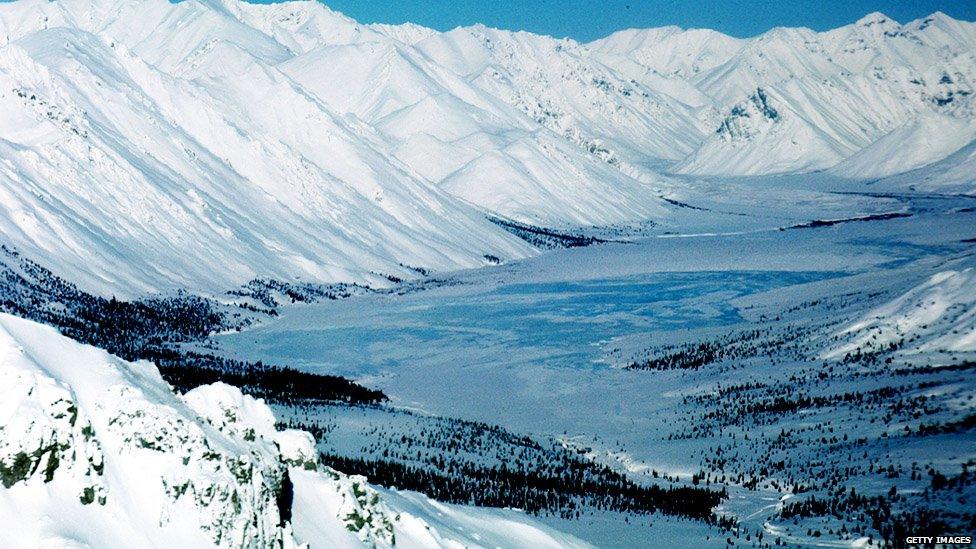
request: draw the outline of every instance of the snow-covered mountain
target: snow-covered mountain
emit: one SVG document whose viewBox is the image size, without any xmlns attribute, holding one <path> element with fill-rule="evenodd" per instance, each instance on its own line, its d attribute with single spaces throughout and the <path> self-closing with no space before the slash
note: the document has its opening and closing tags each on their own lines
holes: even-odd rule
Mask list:
<svg viewBox="0 0 976 549">
<path fill-rule="evenodd" d="M 591 44 L 476 26 L 440 32 L 414 25 L 362 25 L 314 1 L 259 5 L 237 0 L 21 0 L 0 5 L 0 235 L 5 242 L 89 290 L 126 296 L 183 288 L 221 293 L 256 277 L 378 284 L 423 272 L 480 266 L 490 258 L 515 259 L 536 253 L 532 246 L 487 219 L 491 216 L 548 228 L 629 225 L 663 220 L 672 227 L 687 215 L 660 197 L 677 195 L 683 180 L 668 174 L 749 175 L 826 170 L 855 179 L 875 179 L 937 164 L 973 140 L 976 25 L 939 14 L 902 25 L 878 13 L 831 32 L 779 28 L 747 40 L 705 30 L 657 29 L 623 31 Z M 956 191 L 971 192 L 973 178 L 957 170 L 950 183 Z"/>
<path fill-rule="evenodd" d="M 837 166 L 837 174 L 854 179 L 877 177 L 918 167 L 943 158 L 966 144 L 974 117 L 973 104 L 975 65 L 973 54 L 976 24 L 958 21 L 940 13 L 902 25 L 879 13 L 870 14 L 853 24 L 822 33 L 804 29 L 777 28 L 749 40 L 735 40 L 710 31 L 669 29 L 624 31 L 588 45 L 605 64 L 625 70 L 635 61 L 657 74 L 683 78 L 708 98 L 721 117 L 697 149 L 672 168 L 681 173 L 716 175 L 752 175 L 820 170 Z M 904 128 L 930 125 L 937 114 L 949 117 L 934 124 L 946 128 L 935 148 L 923 141 L 925 136 Z M 884 143 L 849 165 L 841 163 L 891 135 Z M 873 170 L 863 167 L 880 154 L 884 156 Z M 751 107 L 762 94 L 765 110 Z"/>
<path fill-rule="evenodd" d="M 320 465 L 313 437 L 302 430 L 275 430 L 275 417 L 267 405 L 226 384 L 206 385 L 177 397 L 149 362 L 130 363 L 61 336 L 55 329 L 0 313 L 0 473 L 3 485 L 0 515 L 6 523 L 20 525 L 0 532 L 3 547 L 361 547 L 494 547 L 498 546 L 587 547 L 584 542 L 536 523 L 521 513 L 441 504 L 420 495 L 373 488 L 360 476 L 347 476 Z"/>
</svg>

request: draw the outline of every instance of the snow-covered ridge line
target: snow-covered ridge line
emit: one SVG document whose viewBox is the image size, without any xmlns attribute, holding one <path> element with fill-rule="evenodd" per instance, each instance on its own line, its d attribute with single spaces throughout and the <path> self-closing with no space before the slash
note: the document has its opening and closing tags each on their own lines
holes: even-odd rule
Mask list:
<svg viewBox="0 0 976 549">
<path fill-rule="evenodd" d="M 307 432 L 275 429 L 275 417 L 266 405 L 225 384 L 203 386 L 178 398 L 149 362 L 127 362 L 59 335 L 54 329 L 0 313 L 0 375 L 4 397 L 0 402 L 0 471 L 0 517 L 20 527 L 0 533 L 4 547 L 72 546 L 221 547 L 413 547 L 494 546 L 585 547 L 584 542 L 536 524 L 518 512 L 469 509 L 435 503 L 420 496 L 373 489 L 362 477 L 349 477 L 319 465 L 314 439 Z"/>
</svg>

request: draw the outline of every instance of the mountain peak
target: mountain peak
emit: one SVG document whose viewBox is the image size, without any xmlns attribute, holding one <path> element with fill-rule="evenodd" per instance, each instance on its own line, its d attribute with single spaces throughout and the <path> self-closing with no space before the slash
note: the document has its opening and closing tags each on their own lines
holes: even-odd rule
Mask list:
<svg viewBox="0 0 976 549">
<path fill-rule="evenodd" d="M 892 25 L 899 25 L 899 23 L 880 12 L 876 11 L 865 15 L 854 24 L 861 27 L 869 27 L 879 25 L 891 26 Z"/>
<path fill-rule="evenodd" d="M 921 18 L 908 24 L 918 30 L 923 30 L 934 23 L 943 25 L 947 24 L 958 23 L 955 19 L 941 11 L 936 11 L 931 14 L 923 18 Z"/>
</svg>

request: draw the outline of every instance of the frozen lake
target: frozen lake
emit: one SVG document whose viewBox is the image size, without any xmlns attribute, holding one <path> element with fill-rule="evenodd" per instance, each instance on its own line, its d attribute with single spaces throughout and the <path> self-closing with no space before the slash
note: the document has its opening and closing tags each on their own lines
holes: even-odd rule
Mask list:
<svg viewBox="0 0 976 549">
<path fill-rule="evenodd" d="M 263 327 L 221 337 L 223 343 L 238 352 L 272 362 L 359 377 L 395 372 L 402 366 L 490 363 L 502 368 L 524 365 L 579 369 L 599 368 L 600 343 L 622 335 L 653 330 L 725 325 L 740 319 L 729 300 L 758 291 L 826 278 L 831 273 L 777 272 L 722 272 L 660 273 L 601 280 L 508 284 L 486 288 L 478 285 L 442 287 L 400 295 L 375 295 L 286 309 L 282 318 Z"/>
</svg>

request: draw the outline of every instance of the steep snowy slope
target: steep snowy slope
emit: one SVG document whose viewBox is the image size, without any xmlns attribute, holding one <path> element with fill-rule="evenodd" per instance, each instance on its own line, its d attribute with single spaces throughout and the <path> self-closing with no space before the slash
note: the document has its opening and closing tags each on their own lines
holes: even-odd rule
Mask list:
<svg viewBox="0 0 976 549">
<path fill-rule="evenodd" d="M 480 265 L 484 257 L 521 258 L 532 249 L 485 221 L 483 214 L 450 196 L 524 222 L 554 226 L 607 225 L 648 220 L 665 213 L 657 194 L 636 179 L 659 181 L 653 173 L 627 165 L 595 135 L 621 135 L 633 159 L 649 154 L 634 143 L 657 143 L 651 157 L 693 147 L 697 130 L 688 132 L 680 118 L 663 128 L 656 119 L 671 120 L 672 108 L 648 103 L 648 92 L 635 90 L 599 65 L 585 63 L 582 50 L 559 56 L 557 41 L 542 37 L 520 38 L 545 54 L 532 65 L 572 74 L 576 102 L 588 101 L 585 124 L 541 125 L 518 106 L 482 87 L 410 44 L 435 38 L 418 27 L 365 27 L 312 1 L 260 6 L 233 1 L 100 0 L 51 3 L 27 1 L 0 6 L 5 33 L 3 145 L 11 147 L 4 179 L 4 240 L 90 289 L 127 295 L 184 286 L 218 292 L 257 277 L 382 283 L 382 275 L 412 276 L 403 264 L 437 270 Z M 538 92 L 551 84 L 528 79 L 523 67 L 514 67 L 523 88 Z M 631 136 L 606 116 L 620 109 L 606 100 L 621 101 Z M 519 45 L 512 34 L 497 32 L 510 49 Z M 579 104 L 569 104 L 566 120 L 576 116 Z"/>
<path fill-rule="evenodd" d="M 959 150 L 976 138 L 976 120 L 969 120 L 946 116 L 936 113 L 926 113 L 885 135 L 833 167 L 831 171 L 841 176 L 856 179 L 865 179 L 882 177 L 903 173 L 945 158 Z M 905 143 L 913 144 L 910 149 L 906 148 Z"/>
<path fill-rule="evenodd" d="M 715 133 L 694 153 L 673 168 L 678 172 L 719 175 L 750 175 L 818 170 L 833 166 L 867 147 L 899 125 L 924 115 L 938 115 L 921 103 L 921 98 L 910 101 L 873 80 L 858 76 L 842 79 L 791 79 L 772 87 L 757 88 L 748 100 L 732 107 Z M 899 149 L 917 143 L 910 141 L 892 140 L 890 144 Z M 957 119 L 945 117 L 950 124 Z"/>
<path fill-rule="evenodd" d="M 577 225 L 604 225 L 654 217 L 662 211 L 656 196 L 648 189 L 612 166 L 596 155 L 543 129 L 524 113 L 432 61 L 428 56 L 393 40 L 378 40 L 352 44 L 323 46 L 283 63 L 279 68 L 336 112 L 355 115 L 374 126 L 394 147 L 394 156 L 432 183 L 465 200 L 517 220 L 554 226 Z M 502 167 L 502 171 L 490 171 L 489 166 Z"/>
<path fill-rule="evenodd" d="M 733 107 L 722 121 L 717 131 L 696 151 L 673 168 L 676 172 L 706 175 L 750 175 L 815 170 L 831 166 L 842 159 L 849 150 L 790 108 L 790 104 L 772 90 L 758 87 L 748 100 Z"/>
<path fill-rule="evenodd" d="M 892 73 L 923 73 L 937 60 L 943 60 L 971 50 L 976 29 L 971 23 L 955 21 L 941 13 L 934 13 L 929 17 L 902 25 L 881 13 L 876 12 L 867 15 L 853 24 L 822 33 L 821 41 L 833 62 L 854 73 L 867 74 L 882 71 Z"/>
<path fill-rule="evenodd" d="M 379 38 L 377 32 L 331 9 L 319 2 L 285 2 L 266 4 L 257 4 L 244 2 L 222 1 L 222 6 L 244 23 L 270 36 L 296 54 L 305 52 L 324 44 L 347 44 Z"/>
<path fill-rule="evenodd" d="M 396 158 L 433 184 L 444 184 L 448 176 L 467 166 L 466 174 L 487 161 L 482 155 L 505 157 L 505 163 L 516 167 L 499 184 L 483 179 L 440 185 L 465 200 L 521 221 L 554 225 L 607 225 L 649 218 L 662 214 L 658 198 L 634 180 L 658 181 L 662 178 L 627 162 L 639 163 L 646 157 L 673 157 L 675 147 L 692 147 L 700 124 L 683 104 L 661 95 L 660 100 L 677 108 L 665 108 L 648 101 L 654 91 L 636 88 L 602 65 L 585 60 L 585 51 L 576 43 L 523 33 L 512 33 L 479 27 L 454 31 L 461 41 L 415 25 L 376 25 L 365 28 L 328 10 L 303 3 L 287 3 L 274 10 L 226 1 L 247 21 L 274 36 L 288 34 L 300 20 L 303 38 L 309 36 L 308 27 L 327 28 L 332 32 L 317 32 L 315 41 L 303 40 L 302 53 L 277 66 L 336 113 L 351 114 L 375 127 L 394 146 Z M 494 75 L 505 75 L 517 89 L 478 79 L 468 69 L 459 71 L 457 61 L 483 57 Z M 560 106 L 570 117 L 585 117 L 581 124 L 565 117 L 560 123 L 538 114 L 539 105 L 568 97 L 576 102 Z M 557 172 L 576 174 L 574 178 L 544 176 L 535 166 L 555 163 Z M 453 52 L 444 58 L 438 42 L 448 41 Z M 472 41 L 463 38 L 483 33 L 494 36 Z M 486 194 L 498 199 L 488 202 L 480 198 Z M 636 135 L 622 133 L 623 124 Z M 609 163 L 617 170 L 608 170 L 600 163 Z M 563 189 L 571 196 L 560 200 Z"/>
<path fill-rule="evenodd" d="M 473 509 L 439 504 L 418 495 L 375 490 L 361 477 L 348 477 L 319 465 L 312 435 L 296 430 L 275 431 L 275 417 L 266 405 L 225 384 L 203 386 L 180 397 L 174 394 L 149 362 L 129 363 L 61 336 L 53 329 L 7 315 L 0 315 L 0 433 L 0 519 L 20 526 L 0 532 L 3 547 L 77 546 L 94 547 L 297 547 L 306 542 L 311 547 L 383 547 L 496 546 L 571 547 L 586 544 L 535 524 L 517 512 Z"/>
<path fill-rule="evenodd" d="M 899 192 L 914 191 L 976 195 L 976 179 L 973 174 L 976 173 L 976 139 L 944 159 L 915 170 L 883 179 L 872 186 L 878 190 L 887 191 L 893 190 Z"/>
<path fill-rule="evenodd" d="M 868 312 L 861 318 L 840 330 L 837 335 L 844 342 L 823 353 L 825 359 L 836 359 L 852 353 L 866 353 L 897 348 L 896 356 L 919 363 L 945 353 L 960 353 L 965 357 L 976 353 L 976 294 L 972 291 L 976 286 L 976 270 L 969 267 L 959 270 L 948 270 L 932 275 L 929 279 L 892 300 Z"/>
<path fill-rule="evenodd" d="M 941 158 L 955 150 L 951 144 L 929 145 L 920 141 L 926 135 L 924 130 L 891 132 L 906 125 L 918 128 L 944 126 L 947 133 L 958 136 L 973 119 L 972 100 L 976 63 L 960 41 L 951 41 L 945 47 L 933 48 L 914 35 L 910 24 L 903 27 L 879 14 L 872 14 L 855 24 L 822 34 L 783 35 L 781 45 L 758 40 L 726 64 L 728 68 L 717 68 L 701 81 L 703 88 L 721 101 L 736 96 L 735 88 L 753 82 L 763 84 L 770 95 L 778 99 L 785 113 L 796 114 L 805 123 L 794 122 L 794 128 L 753 132 L 755 137 L 735 143 L 712 136 L 679 170 L 694 173 L 752 174 L 803 171 L 830 167 L 874 144 L 861 158 L 836 167 L 836 173 L 856 178 L 903 171 Z M 865 158 L 877 158 L 880 153 L 904 159 L 869 172 L 862 167 Z M 784 135 L 799 143 L 799 151 L 772 152 L 769 139 L 780 140 Z M 724 172 L 721 167 L 728 160 L 745 156 L 754 160 L 732 162 L 732 169 Z M 822 140 L 829 140 L 833 154 L 823 154 Z M 965 137 L 948 138 L 958 147 Z M 783 121 L 789 123 L 792 114 L 785 114 Z M 846 167 L 854 168 L 852 173 L 844 173 Z M 778 59 L 769 52 L 781 52 Z"/>
<path fill-rule="evenodd" d="M 708 29 L 692 29 L 684 30 L 675 26 L 653 29 L 631 29 L 617 32 L 605 38 L 587 44 L 599 58 L 610 61 L 611 66 L 619 59 L 629 59 L 663 75 L 673 76 L 686 80 L 692 80 L 698 75 L 725 63 L 743 47 L 745 41 Z"/>
<path fill-rule="evenodd" d="M 956 20 L 941 12 L 936 12 L 928 16 L 908 23 L 905 27 L 911 30 L 912 34 L 926 44 L 932 47 L 946 47 L 946 45 L 956 44 L 959 51 L 971 50 L 976 47 L 976 25 L 970 22 Z"/>
<path fill-rule="evenodd" d="M 475 25 L 435 35 L 418 43 L 417 47 L 432 59 L 492 94 L 515 106 L 541 124 L 589 150 L 599 153 L 607 160 L 638 162 L 642 157 L 677 158 L 693 148 L 703 129 L 694 109 L 635 81 L 629 81 L 593 59 L 587 49 L 576 42 L 525 33 L 514 33 Z"/>
<path fill-rule="evenodd" d="M 62 27 L 34 32 L 4 47 L 0 54 L 3 154 L 6 164 L 0 179 L 5 215 L 0 216 L 5 241 L 59 269 L 70 278 L 96 290 L 127 293 L 186 286 L 223 291 L 256 276 L 355 281 L 377 280 L 373 273 L 411 275 L 400 263 L 439 269 L 480 265 L 485 254 L 511 258 L 530 253 L 529 248 L 484 220 L 478 212 L 413 177 L 400 163 L 390 161 L 387 145 L 362 123 L 339 119 L 275 69 L 231 41 L 215 40 L 192 54 L 189 64 L 172 58 L 154 60 L 171 71 L 169 75 L 131 53 L 139 49 L 172 51 L 158 44 L 184 40 L 189 25 L 176 25 L 173 38 L 134 38 L 131 47 L 86 32 Z M 192 19 L 220 16 L 203 10 Z M 204 21 L 202 31 L 220 27 Z"/>
<path fill-rule="evenodd" d="M 751 40 L 729 60 L 699 75 L 694 79 L 698 86 L 721 105 L 728 105 L 738 100 L 757 86 L 766 86 L 800 77 L 824 78 L 833 74 L 837 68 L 827 59 L 814 31 L 803 28 L 775 28 Z"/>
</svg>

